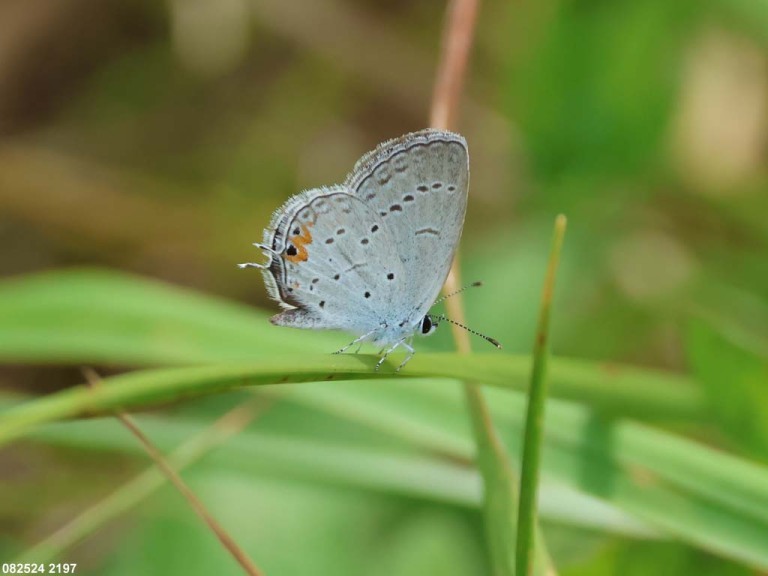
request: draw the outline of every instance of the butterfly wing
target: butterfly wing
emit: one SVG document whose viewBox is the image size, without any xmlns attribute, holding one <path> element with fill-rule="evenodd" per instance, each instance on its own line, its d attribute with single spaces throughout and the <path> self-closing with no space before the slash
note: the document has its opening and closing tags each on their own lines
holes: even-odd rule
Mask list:
<svg viewBox="0 0 768 576">
<path fill-rule="evenodd" d="M 388 309 L 397 291 L 397 279 L 402 278 L 402 265 L 396 251 L 396 242 L 376 211 L 343 186 L 309 190 L 295 196 L 276 212 L 271 225 L 265 232 L 264 242 L 273 252 L 264 276 L 269 292 L 286 310 L 272 318 L 273 324 L 305 328 L 343 329 L 358 334 L 365 334 L 381 325 L 383 311 Z"/>
<path fill-rule="evenodd" d="M 419 318 L 425 314 L 436 298 L 446 278 L 461 235 L 466 209 L 469 178 L 468 150 L 465 139 L 457 134 L 445 131 L 426 129 L 384 143 L 360 159 L 347 179 L 346 186 L 379 216 L 397 242 L 398 257 L 402 263 L 404 274 L 409 280 L 399 295 L 403 302 L 413 304 L 413 315 Z"/>
</svg>

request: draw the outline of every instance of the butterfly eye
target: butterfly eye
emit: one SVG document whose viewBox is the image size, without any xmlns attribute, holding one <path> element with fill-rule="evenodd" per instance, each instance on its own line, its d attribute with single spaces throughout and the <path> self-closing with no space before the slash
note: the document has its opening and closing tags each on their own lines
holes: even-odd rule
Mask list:
<svg viewBox="0 0 768 576">
<path fill-rule="evenodd" d="M 422 335 L 428 335 L 432 333 L 437 327 L 438 323 L 433 321 L 429 315 L 426 315 L 422 320 L 420 326 L 420 331 Z"/>
</svg>

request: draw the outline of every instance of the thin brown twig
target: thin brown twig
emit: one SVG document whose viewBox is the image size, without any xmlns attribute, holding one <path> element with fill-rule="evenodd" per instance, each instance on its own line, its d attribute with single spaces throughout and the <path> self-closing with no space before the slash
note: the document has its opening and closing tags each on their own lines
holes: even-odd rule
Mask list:
<svg viewBox="0 0 768 576">
<path fill-rule="evenodd" d="M 442 44 L 443 50 L 438 68 L 432 101 L 430 123 L 432 127 L 443 129 L 451 129 L 454 125 L 460 99 L 463 89 L 470 50 L 473 43 L 479 0 L 451 0 L 446 13 L 446 25 L 443 32 Z"/>
<path fill-rule="evenodd" d="M 490 551 L 495 573 L 504 574 L 514 573 L 511 558 L 508 554 L 515 528 L 512 521 L 516 504 L 517 491 L 509 458 L 491 419 L 490 411 L 479 386 L 471 382 L 465 382 L 464 391 L 476 439 L 478 460 L 486 462 L 481 466 L 485 492 L 484 501 Z M 474 36 L 479 0 L 450 0 L 443 34 L 441 58 L 437 75 L 432 103 L 430 122 L 433 127 L 443 129 L 453 129 L 460 99 L 463 89 L 469 55 Z M 450 272 L 443 288 L 444 295 L 456 292 L 460 286 L 458 254 L 454 259 Z M 465 324 L 461 295 L 445 300 L 447 314 L 461 324 Z M 469 353 L 471 349 L 468 333 L 452 323 L 451 328 L 458 352 L 462 354 Z M 493 510 L 503 507 L 501 514 Z"/>
<path fill-rule="evenodd" d="M 240 565 L 246 573 L 252 576 L 262 576 L 262 572 L 258 569 L 243 550 L 238 546 L 234 540 L 213 517 L 194 493 L 185 483 L 179 475 L 167 461 L 162 453 L 138 427 L 132 419 L 125 413 L 116 411 L 115 415 L 137 439 L 158 467 L 179 492 L 186 498 L 193 509 L 198 515 L 209 527 L 223 545 Z M 90 368 L 83 368 L 83 372 L 87 382 L 92 387 L 96 387 L 100 381 L 98 374 Z"/>
<path fill-rule="evenodd" d="M 151 464 L 148 468 L 99 501 L 94 503 L 68 522 L 27 550 L 17 560 L 20 564 L 33 561 L 47 562 L 57 557 L 99 527 L 135 505 L 162 485 L 164 477 L 155 465 Z M 245 402 L 232 409 L 215 421 L 212 425 L 174 449 L 166 458 L 178 472 L 187 467 L 211 450 L 242 430 L 258 415 L 273 403 L 273 399 L 255 398 L 250 401 Z"/>
<path fill-rule="evenodd" d="M 441 43 L 442 47 L 440 60 L 438 67 L 431 108 L 430 123 L 432 127 L 443 129 L 454 129 L 459 104 L 463 90 L 470 50 L 473 43 L 479 0 L 451 0 L 446 12 L 446 20 Z M 449 317 L 460 323 L 465 324 L 461 295 L 444 301 Z M 444 294 L 458 290 L 460 286 L 458 255 L 454 260 L 452 267 L 444 286 Z M 463 330 L 452 323 L 451 328 L 459 353 L 468 353 L 470 349 L 469 335 Z"/>
</svg>

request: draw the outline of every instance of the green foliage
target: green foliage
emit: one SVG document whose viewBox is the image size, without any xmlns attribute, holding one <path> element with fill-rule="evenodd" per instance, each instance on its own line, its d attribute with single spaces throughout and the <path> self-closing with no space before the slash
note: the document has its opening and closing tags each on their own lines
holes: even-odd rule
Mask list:
<svg viewBox="0 0 768 576">
<path fill-rule="evenodd" d="M 390 372 L 373 373 L 374 357 L 286 353 L 291 345 L 267 336 L 274 329 L 266 322 L 254 323 L 248 337 L 259 343 L 249 364 L 218 363 L 233 359 L 243 333 L 232 307 L 202 296 L 113 274 L 76 272 L 11 282 L 0 291 L 5 342 L 18 341 L 12 354 L 26 358 L 46 342 L 46 355 L 76 363 L 98 360 L 122 363 L 143 359 L 152 363 L 200 363 L 190 345 L 215 325 L 219 330 L 206 336 L 221 341 L 208 349 L 224 357 L 204 359 L 211 365 L 140 371 L 107 378 L 99 389 L 75 388 L 7 408 L 0 418 L 0 437 L 6 440 L 23 435 L 49 443 L 139 454 L 139 447 L 111 419 L 49 425 L 58 420 L 120 408 L 148 406 L 256 384 L 354 378 L 353 382 L 274 387 L 281 407 L 251 432 L 237 437 L 205 461 L 215 469 L 233 469 L 240 474 L 305 479 L 435 503 L 446 502 L 463 507 L 477 505 L 476 479 L 463 463 L 473 455 L 461 396 L 451 382 L 433 377 L 460 376 L 503 388 L 487 391 L 493 415 L 514 461 L 519 458 L 524 396 L 512 390 L 524 387 L 527 362 L 496 353 L 465 357 L 419 353 L 395 380 Z M 596 417 L 585 404 L 552 400 L 544 426 L 543 495 L 544 518 L 562 523 L 597 527 L 621 534 L 669 534 L 694 546 L 756 566 L 768 566 L 763 543 L 768 536 L 768 470 L 669 433 L 614 416 Z M 629 389 L 643 388 L 646 417 L 696 419 L 696 396 L 680 396 L 694 402 L 686 413 L 664 410 L 669 387 L 686 385 L 657 372 L 635 370 L 627 380 L 619 367 L 613 374 L 604 368 L 554 359 L 552 363 L 552 394 L 581 399 L 603 411 L 609 406 L 619 415 Z M 126 356 L 118 348 L 97 348 L 93 358 L 87 349 L 55 344 L 68 341 L 66 318 L 82 318 L 84 307 L 77 294 L 89 296 L 88 326 L 105 326 L 114 318 L 132 319 L 119 325 Z M 140 421 L 143 429 L 166 451 L 190 435 L 209 417 L 207 409 L 185 425 L 170 418 Z M 569 496 L 555 508 L 546 505 L 548 479 L 609 502 L 615 510 Z M 26 295 L 42 306 L 31 330 L 25 332 L 23 323 L 13 324 L 14 313 L 22 313 Z M 155 333 L 178 334 L 174 347 L 156 347 Z M 315 441 L 305 436 L 306 414 L 315 413 L 312 429 L 322 432 Z M 639 525 L 615 511 L 622 508 L 645 522 Z M 55 298 L 63 286 L 77 286 L 68 297 Z M 107 295 L 112 305 L 100 307 L 99 295 Z M 290 415 L 296 410 L 305 415 L 291 424 Z M 582 507 L 581 512 L 567 513 L 570 507 Z M 27 339 L 14 340 L 14 330 Z M 50 338 L 58 330 L 65 336 Z"/>
</svg>

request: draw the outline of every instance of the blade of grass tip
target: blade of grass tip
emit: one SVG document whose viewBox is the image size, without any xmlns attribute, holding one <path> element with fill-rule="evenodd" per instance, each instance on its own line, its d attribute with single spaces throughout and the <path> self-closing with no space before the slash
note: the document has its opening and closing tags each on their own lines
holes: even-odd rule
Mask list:
<svg viewBox="0 0 768 576">
<path fill-rule="evenodd" d="M 526 418 L 521 473 L 520 501 L 518 515 L 516 557 L 517 576 L 526 576 L 530 573 L 535 544 L 538 535 L 534 532 L 537 522 L 536 507 L 543 425 L 547 390 L 547 370 L 550 312 L 556 276 L 566 225 L 565 215 L 559 215 L 556 219 L 547 271 L 542 294 L 542 298 L 533 356 L 533 366 Z"/>
<path fill-rule="evenodd" d="M 237 544 L 234 540 L 213 517 L 194 493 L 181 478 L 177 471 L 171 466 L 162 453 L 139 428 L 136 424 L 126 413 L 117 411 L 115 415 L 120 421 L 138 440 L 147 453 L 166 477 L 188 502 L 197 515 L 204 521 L 233 558 L 249 576 L 262 576 L 262 572 L 258 569 L 244 551 Z M 96 387 L 100 381 L 98 375 L 92 369 L 83 369 L 86 379 L 91 387 Z"/>
<path fill-rule="evenodd" d="M 23 552 L 15 562 L 19 563 L 40 562 L 45 563 L 63 556 L 66 551 L 111 520 L 126 512 L 164 485 L 165 477 L 155 465 L 151 466 L 87 509 L 35 545 Z M 273 403 L 272 399 L 262 397 L 244 403 L 232 409 L 203 431 L 182 444 L 168 456 L 168 462 L 178 471 L 188 467 L 234 435 L 240 432 L 256 417 Z"/>
</svg>

